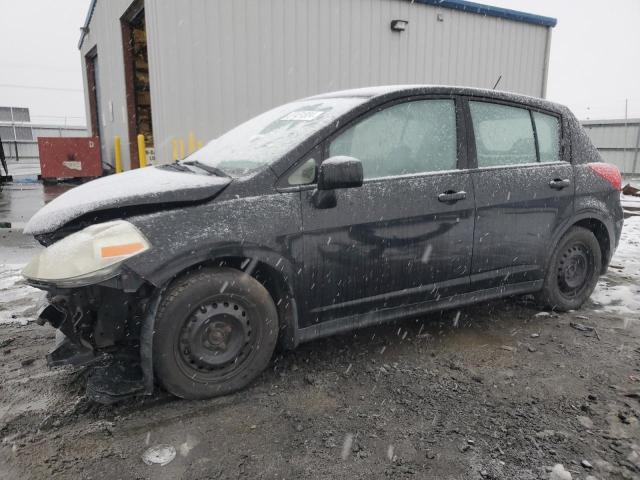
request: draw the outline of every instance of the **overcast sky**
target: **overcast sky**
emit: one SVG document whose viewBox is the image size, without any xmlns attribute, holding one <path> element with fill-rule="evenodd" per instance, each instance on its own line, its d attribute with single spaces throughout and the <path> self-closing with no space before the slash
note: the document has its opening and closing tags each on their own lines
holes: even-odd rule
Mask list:
<svg viewBox="0 0 640 480">
<path fill-rule="evenodd" d="M 569 105 L 580 118 L 622 118 L 625 114 L 625 100 L 628 100 L 628 117 L 640 117 L 640 0 L 488 0 L 484 3 L 555 17 L 559 21 L 553 32 L 547 98 Z M 29 106 L 34 121 L 59 122 L 84 123 L 85 114 L 80 59 L 77 47 L 80 32 L 90 0 L 0 0 L 0 106 Z"/>
</svg>

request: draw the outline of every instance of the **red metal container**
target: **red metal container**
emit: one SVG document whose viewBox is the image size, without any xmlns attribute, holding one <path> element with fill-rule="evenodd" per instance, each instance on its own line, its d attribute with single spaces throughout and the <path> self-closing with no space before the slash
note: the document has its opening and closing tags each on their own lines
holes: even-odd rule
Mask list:
<svg viewBox="0 0 640 480">
<path fill-rule="evenodd" d="M 97 177 L 102 176 L 101 154 L 99 137 L 58 138 L 52 137 L 38 137 L 38 143 L 41 172 L 41 179 L 46 180 Z"/>
</svg>

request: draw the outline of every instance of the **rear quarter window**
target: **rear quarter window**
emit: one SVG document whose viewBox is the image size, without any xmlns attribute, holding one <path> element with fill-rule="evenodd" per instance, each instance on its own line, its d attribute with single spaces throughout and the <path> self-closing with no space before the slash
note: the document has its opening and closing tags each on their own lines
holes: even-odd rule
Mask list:
<svg viewBox="0 0 640 480">
<path fill-rule="evenodd" d="M 538 112 L 533 112 L 533 117 L 537 135 L 539 150 L 540 162 L 555 162 L 560 160 L 560 121 L 558 117 Z"/>
</svg>

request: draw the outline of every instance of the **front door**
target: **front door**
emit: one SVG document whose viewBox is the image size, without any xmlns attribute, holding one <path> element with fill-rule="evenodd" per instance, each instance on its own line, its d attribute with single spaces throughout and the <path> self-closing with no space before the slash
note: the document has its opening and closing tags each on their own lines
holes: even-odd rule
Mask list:
<svg viewBox="0 0 640 480">
<path fill-rule="evenodd" d="M 459 169 L 459 152 L 466 153 L 456 128 L 456 102 L 452 99 L 421 99 L 397 103 L 375 111 L 347 126 L 326 144 L 324 156 L 349 155 L 362 161 L 365 181 L 362 187 L 336 190 L 336 206 L 332 208 L 317 208 L 312 201 L 313 189 L 304 190 L 301 197 L 303 222 L 305 306 L 301 321 L 303 327 L 332 319 L 446 297 L 466 290 L 470 271 L 474 215 L 474 197 L 470 173 Z"/>
<path fill-rule="evenodd" d="M 535 281 L 543 278 L 545 263 L 550 253 L 552 237 L 560 225 L 572 215 L 574 190 L 572 165 L 563 159 L 569 152 L 563 153 L 561 117 L 549 112 L 534 111 L 517 106 L 470 100 L 468 104 L 475 139 L 471 148 L 476 151 L 477 167 L 471 174 L 475 188 L 477 209 L 471 282 L 473 290 L 499 287 L 503 285 Z"/>
</svg>

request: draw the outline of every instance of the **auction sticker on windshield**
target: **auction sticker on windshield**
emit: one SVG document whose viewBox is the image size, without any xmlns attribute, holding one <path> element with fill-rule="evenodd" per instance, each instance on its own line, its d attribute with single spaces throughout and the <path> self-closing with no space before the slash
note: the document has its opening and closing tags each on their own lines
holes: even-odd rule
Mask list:
<svg viewBox="0 0 640 480">
<path fill-rule="evenodd" d="M 320 116 L 324 113 L 324 111 L 308 110 L 301 110 L 299 111 L 295 111 L 288 114 L 280 120 L 289 121 L 310 121 L 314 120 Z"/>
</svg>

